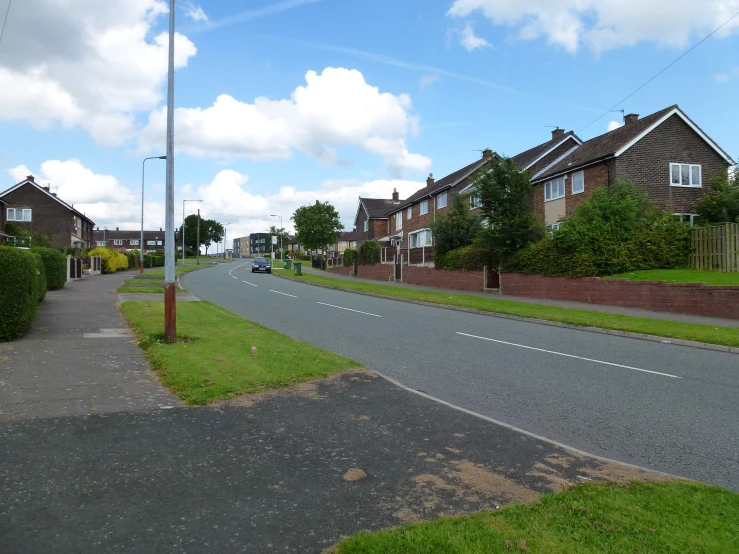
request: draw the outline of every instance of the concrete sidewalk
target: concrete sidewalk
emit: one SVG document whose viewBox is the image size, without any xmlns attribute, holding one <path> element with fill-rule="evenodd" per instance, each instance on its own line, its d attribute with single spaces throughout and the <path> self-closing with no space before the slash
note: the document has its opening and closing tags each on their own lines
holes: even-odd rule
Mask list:
<svg viewBox="0 0 739 554">
<path fill-rule="evenodd" d="M 49 291 L 32 326 L 22 338 L 0 345 L 0 420 L 83 415 L 129 411 L 151 410 L 179 405 L 176 397 L 163 389 L 149 368 L 148 363 L 118 310 L 116 287 L 136 273 L 130 271 L 111 275 L 102 275 L 71 282 L 59 291 Z"/>
<path fill-rule="evenodd" d="M 301 269 L 305 273 L 324 276 L 346 281 L 351 281 L 377 285 L 384 285 L 401 288 L 457 295 L 475 296 L 487 298 L 493 298 L 516 302 L 555 306 L 585 310 L 595 312 L 608 313 L 655 319 L 701 324 L 705 325 L 729 327 L 739 327 L 739 320 L 698 316 L 668 312 L 662 312 L 652 311 L 635 308 L 567 301 L 500 295 L 493 293 L 486 293 L 408 284 L 391 281 L 386 282 L 358 277 L 353 277 L 313 268 L 304 264 Z"/>
</svg>

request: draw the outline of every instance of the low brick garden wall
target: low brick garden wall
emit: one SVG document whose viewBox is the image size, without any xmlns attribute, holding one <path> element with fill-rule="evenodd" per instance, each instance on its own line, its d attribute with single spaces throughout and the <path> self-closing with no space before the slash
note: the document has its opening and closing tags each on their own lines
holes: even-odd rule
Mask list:
<svg viewBox="0 0 739 554">
<path fill-rule="evenodd" d="M 645 309 L 655 311 L 661 311 L 721 318 L 739 319 L 739 286 L 711 286 L 700 284 L 668 283 L 660 281 L 635 281 L 616 279 L 551 277 L 506 273 L 501 275 L 501 286 L 503 295 L 583 302 Z"/>
<path fill-rule="evenodd" d="M 403 283 L 471 291 L 484 291 L 483 271 L 471 271 L 439 270 L 432 268 L 417 266 L 402 266 Z M 359 265 L 357 277 L 387 282 L 394 275 L 394 264 L 376 264 L 372 265 Z M 343 275 L 351 275 L 351 267 L 340 267 L 327 270 L 328 273 L 335 273 Z"/>
</svg>

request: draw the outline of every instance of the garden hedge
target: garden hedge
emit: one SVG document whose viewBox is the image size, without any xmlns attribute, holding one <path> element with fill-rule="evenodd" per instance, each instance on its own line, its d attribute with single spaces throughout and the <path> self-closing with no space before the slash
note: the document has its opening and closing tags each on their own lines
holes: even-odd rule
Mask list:
<svg viewBox="0 0 739 554">
<path fill-rule="evenodd" d="M 88 252 L 88 256 L 101 256 L 102 262 L 102 273 L 113 273 L 117 271 L 128 269 L 128 259 L 126 255 L 111 248 L 103 247 L 98 247 Z"/>
<path fill-rule="evenodd" d="M 343 252 L 343 266 L 353 266 L 358 259 L 358 255 L 357 250 L 348 249 Z"/>
<path fill-rule="evenodd" d="M 67 276 L 67 261 L 65 256 L 61 251 L 51 248 L 35 247 L 30 250 L 40 255 L 45 268 L 48 290 L 56 290 L 61 288 L 66 284 Z"/>
<path fill-rule="evenodd" d="M 366 265 L 379 263 L 381 260 L 382 247 L 379 242 L 371 240 L 363 243 L 358 250 L 358 263 L 361 265 Z"/>
<path fill-rule="evenodd" d="M 27 250 L 6 246 L 0 246 L 0 340 L 6 341 L 22 336 L 36 316 L 39 296 L 37 268 L 34 256 Z"/>
<path fill-rule="evenodd" d="M 489 255 L 485 249 L 477 245 L 470 245 L 450 250 L 443 254 L 438 254 L 434 253 L 434 265 L 436 269 L 453 270 L 477 271 L 482 269 L 488 263 Z"/>
<path fill-rule="evenodd" d="M 31 256 L 33 257 L 35 268 L 35 278 L 34 285 L 36 290 L 37 298 L 39 302 L 45 298 L 47 290 L 47 282 L 46 273 L 43 261 L 40 255 L 35 252 L 30 252 Z"/>
</svg>

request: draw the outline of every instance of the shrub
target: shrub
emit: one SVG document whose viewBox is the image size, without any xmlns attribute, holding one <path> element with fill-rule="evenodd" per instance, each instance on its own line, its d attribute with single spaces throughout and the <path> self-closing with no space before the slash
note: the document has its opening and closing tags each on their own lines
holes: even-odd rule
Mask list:
<svg viewBox="0 0 739 554">
<path fill-rule="evenodd" d="M 343 252 L 343 266 L 353 266 L 355 262 L 357 262 L 358 258 L 358 254 L 356 250 L 348 249 Z"/>
<path fill-rule="evenodd" d="M 488 263 L 489 254 L 487 250 L 477 245 L 469 245 L 451 250 L 440 256 L 434 255 L 434 265 L 437 269 L 475 271 L 480 270 Z"/>
<path fill-rule="evenodd" d="M 47 284 L 48 290 L 54 290 L 62 288 L 66 284 L 67 276 L 67 264 L 65 255 L 61 251 L 49 248 L 36 247 L 31 249 L 32 252 L 39 254 L 43 262 L 46 274 Z"/>
<path fill-rule="evenodd" d="M 481 221 L 477 216 L 470 214 L 469 204 L 465 200 L 463 196 L 457 194 L 453 196 L 450 208 L 447 214 L 441 215 L 434 221 L 429 224 L 434 240 L 434 255 L 435 259 L 439 256 L 443 257 L 446 253 L 472 244 L 482 229 Z"/>
<path fill-rule="evenodd" d="M 45 298 L 47 290 L 47 281 L 45 268 L 41 257 L 38 253 L 32 252 L 29 254 L 33 257 L 34 263 L 35 275 L 34 286 L 36 293 L 37 301 L 41 301 Z"/>
<path fill-rule="evenodd" d="M 357 257 L 359 264 L 364 265 L 375 264 L 381 262 L 381 256 L 382 248 L 379 242 L 370 240 L 365 242 L 359 247 Z"/>
<path fill-rule="evenodd" d="M 36 265 L 34 258 L 28 251 L 8 246 L 0 246 L 0 340 L 7 341 L 21 336 L 33 321 L 37 313 L 38 295 Z"/>
<path fill-rule="evenodd" d="M 97 247 L 89 252 L 89 256 L 101 256 L 102 262 L 102 272 L 107 274 L 128 268 L 128 260 L 124 254 L 107 247 Z"/>
</svg>

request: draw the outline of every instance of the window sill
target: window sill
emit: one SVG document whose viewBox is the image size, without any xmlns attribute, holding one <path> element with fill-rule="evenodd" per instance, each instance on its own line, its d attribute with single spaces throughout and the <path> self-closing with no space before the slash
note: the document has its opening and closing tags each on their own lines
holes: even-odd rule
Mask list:
<svg viewBox="0 0 739 554">
<path fill-rule="evenodd" d="M 561 196 L 563 197 L 552 198 L 547 200 L 548 199 L 545 199 L 545 203 L 554 201 L 559 200 L 565 198 L 565 196 Z"/>
<path fill-rule="evenodd" d="M 582 194 L 586 191 L 583 190 L 581 191 L 579 191 L 577 192 L 574 191 L 570 194 L 575 195 Z"/>
<path fill-rule="evenodd" d="M 682 188 L 703 188 L 702 185 L 684 185 L 670 184 L 671 187 Z"/>
</svg>

